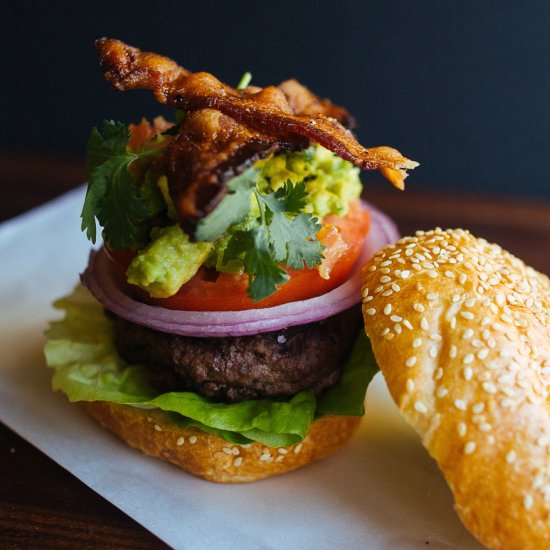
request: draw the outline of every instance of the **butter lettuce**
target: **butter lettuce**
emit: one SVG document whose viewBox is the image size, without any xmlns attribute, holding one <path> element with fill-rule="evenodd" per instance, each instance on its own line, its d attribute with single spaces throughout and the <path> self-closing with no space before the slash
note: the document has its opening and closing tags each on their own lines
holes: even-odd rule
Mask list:
<svg viewBox="0 0 550 550">
<path fill-rule="evenodd" d="M 65 311 L 65 318 L 52 322 L 46 332 L 45 354 L 47 365 L 53 369 L 52 387 L 65 393 L 70 401 L 107 401 L 135 406 L 161 409 L 167 412 L 173 421 L 183 426 L 194 426 L 236 444 L 244 444 L 257 441 L 269 446 L 288 446 L 299 442 L 305 437 L 313 420 L 321 415 L 363 415 L 363 404 L 367 386 L 378 369 L 373 357 L 368 339 L 361 331 L 339 382 L 316 399 L 311 391 L 303 391 L 287 400 L 260 399 L 231 404 L 217 402 L 190 392 L 177 392 L 161 393 L 148 385 L 145 366 L 126 363 L 117 355 L 114 344 L 112 322 L 105 316 L 102 306 L 79 284 L 72 294 L 55 302 L 54 307 Z"/>
</svg>

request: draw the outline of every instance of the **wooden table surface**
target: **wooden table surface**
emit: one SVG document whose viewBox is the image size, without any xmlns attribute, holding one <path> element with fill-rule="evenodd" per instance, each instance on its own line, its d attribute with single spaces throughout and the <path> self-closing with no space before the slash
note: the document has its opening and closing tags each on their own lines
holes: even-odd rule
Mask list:
<svg viewBox="0 0 550 550">
<path fill-rule="evenodd" d="M 7 428 L 0 424 L 0 548 L 162 548 L 166 546 L 153 535 Z M 428 229 L 436 226 L 469 228 L 475 235 L 497 242 L 541 271 L 550 274 L 550 202 L 488 196 L 455 195 L 422 190 L 420 173 L 411 178 L 408 190 L 403 195 L 388 186 L 373 185 L 367 192 L 367 198 L 393 217 L 404 235 L 418 229 Z M 30 154 L 11 154 L 0 152 L 0 222 L 49 200 L 83 182 L 85 178 L 82 159 Z"/>
</svg>

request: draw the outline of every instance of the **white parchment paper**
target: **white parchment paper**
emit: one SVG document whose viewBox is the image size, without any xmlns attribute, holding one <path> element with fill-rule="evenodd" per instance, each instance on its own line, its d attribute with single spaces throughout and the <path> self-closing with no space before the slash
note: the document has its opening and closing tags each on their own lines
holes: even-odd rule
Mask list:
<svg viewBox="0 0 550 550">
<path fill-rule="evenodd" d="M 400 419 L 379 374 L 371 385 L 367 395 L 365 418 L 358 434 L 342 452 L 296 472 L 249 485 L 220 485 L 198 480 L 169 465 L 139 454 L 94 424 L 78 407 L 69 404 L 61 394 L 50 391 L 50 374 L 42 359 L 43 332 L 48 320 L 59 315 L 49 304 L 72 288 L 85 265 L 90 246 L 79 230 L 83 189 L 78 189 L 47 205 L 0 225 L 0 420 L 175 549 L 352 549 L 481 548 L 462 526 L 453 509 L 452 498 L 436 466 L 423 449 L 417 436 Z"/>
</svg>

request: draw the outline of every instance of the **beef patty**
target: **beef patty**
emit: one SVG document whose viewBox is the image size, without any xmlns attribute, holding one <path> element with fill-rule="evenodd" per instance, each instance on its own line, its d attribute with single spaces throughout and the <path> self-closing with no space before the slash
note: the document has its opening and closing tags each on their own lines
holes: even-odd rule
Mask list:
<svg viewBox="0 0 550 550">
<path fill-rule="evenodd" d="M 135 324 L 115 316 L 115 339 L 118 352 L 125 361 L 147 365 L 151 384 L 163 391 L 193 391 L 202 395 L 230 402 L 266 397 L 289 397 L 305 389 L 311 389 L 317 394 L 336 383 L 343 365 L 361 325 L 361 314 L 358 306 L 319 322 L 251 336 L 208 338 L 187 337 L 159 332 Z"/>
</svg>

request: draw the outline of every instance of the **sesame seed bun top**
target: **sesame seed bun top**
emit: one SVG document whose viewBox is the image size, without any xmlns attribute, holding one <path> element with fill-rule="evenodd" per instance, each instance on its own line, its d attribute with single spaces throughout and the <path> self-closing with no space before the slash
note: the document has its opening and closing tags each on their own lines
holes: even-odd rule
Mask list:
<svg viewBox="0 0 550 550">
<path fill-rule="evenodd" d="M 485 545 L 492 548 L 550 548 L 550 280 L 498 246 L 476 238 L 466 230 L 436 230 L 418 233 L 382 250 L 365 266 L 363 273 L 363 309 L 366 331 L 371 339 L 375 355 L 393 397 L 405 418 L 421 435 L 423 443 L 441 468 L 454 495 L 457 510 L 466 527 Z"/>
</svg>

